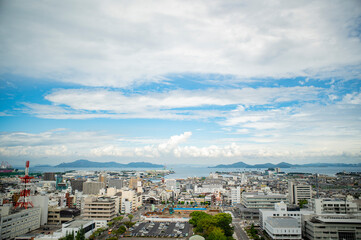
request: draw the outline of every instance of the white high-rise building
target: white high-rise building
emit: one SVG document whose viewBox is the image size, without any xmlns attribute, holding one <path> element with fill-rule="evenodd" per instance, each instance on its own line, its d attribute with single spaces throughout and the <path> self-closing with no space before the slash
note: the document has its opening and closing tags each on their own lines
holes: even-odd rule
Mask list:
<svg viewBox="0 0 361 240">
<path fill-rule="evenodd" d="M 241 203 L 241 191 L 239 186 L 235 187 L 237 188 L 231 188 L 231 197 L 232 205 L 238 204 Z"/>
<path fill-rule="evenodd" d="M 177 190 L 177 183 L 176 179 L 166 179 L 165 181 L 166 185 L 166 189 L 168 190 L 172 190 L 173 191 Z"/>
</svg>

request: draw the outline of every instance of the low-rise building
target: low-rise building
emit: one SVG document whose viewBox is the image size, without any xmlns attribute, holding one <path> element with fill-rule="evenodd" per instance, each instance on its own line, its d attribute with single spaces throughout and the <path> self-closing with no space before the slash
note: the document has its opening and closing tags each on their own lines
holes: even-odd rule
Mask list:
<svg viewBox="0 0 361 240">
<path fill-rule="evenodd" d="M 272 239 L 280 239 L 284 240 L 293 239 L 302 239 L 302 235 L 301 226 L 298 222 L 297 219 L 290 217 L 268 217 L 266 221 L 264 223 L 264 229 L 267 233 Z"/>
<path fill-rule="evenodd" d="M 74 233 L 75 236 L 81 228 L 84 229 L 85 237 L 85 238 L 89 238 L 89 237 L 93 232 L 96 228 L 96 226 L 95 221 L 91 220 L 75 220 L 62 224 L 62 235 L 65 236 L 68 234 L 70 234 Z"/>
<path fill-rule="evenodd" d="M 297 220 L 298 224 L 301 225 L 301 218 L 303 214 L 311 214 L 314 212 L 312 211 L 301 209 L 288 209 L 286 204 L 282 202 L 281 203 L 277 203 L 274 205 L 274 209 L 259 209 L 259 213 L 260 227 L 264 230 L 265 222 L 269 217 L 291 217 Z"/>
<path fill-rule="evenodd" d="M 70 209 L 68 208 L 63 208 L 55 206 L 50 206 L 48 209 L 48 224 L 52 225 L 56 225 L 60 224 L 65 223 L 74 219 L 75 217 L 80 215 L 80 210 L 75 208 Z"/>
</svg>

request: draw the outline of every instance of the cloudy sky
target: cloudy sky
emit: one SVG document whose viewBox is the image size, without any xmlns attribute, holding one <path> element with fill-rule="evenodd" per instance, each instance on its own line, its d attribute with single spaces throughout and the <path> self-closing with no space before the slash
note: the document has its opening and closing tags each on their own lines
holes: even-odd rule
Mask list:
<svg viewBox="0 0 361 240">
<path fill-rule="evenodd" d="M 166 164 L 191 163 L 208 165 L 241 161 L 251 164 L 269 162 L 277 163 L 283 161 L 292 163 L 329 162 L 360 163 L 361 157 L 361 1 L 287 1 L 216 1 L 168 1 L 32 1 L 0 0 L 0 159 L 20 166 L 28 159 L 34 164 L 56 164 L 84 158 L 97 161 L 115 161 L 123 163 L 142 161 Z"/>
</svg>

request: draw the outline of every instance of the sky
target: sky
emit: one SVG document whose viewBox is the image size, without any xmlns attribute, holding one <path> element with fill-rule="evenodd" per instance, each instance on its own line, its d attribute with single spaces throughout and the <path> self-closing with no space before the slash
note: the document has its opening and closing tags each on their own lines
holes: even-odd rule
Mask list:
<svg viewBox="0 0 361 240">
<path fill-rule="evenodd" d="M 271 162 L 305 163 L 324 162 L 361 163 L 361 2 L 357 0 L 283 1 L 268 0 L 262 1 L 199 0 L 119 1 L 69 1 L 34 1 L 0 0 L 0 160 L 15 165 L 23 165 L 28 159 L 33 164 L 56 164 L 83 159 L 102 162 L 113 161 L 124 163 L 143 161 L 164 164 L 195 164 L 204 165 L 227 164 L 241 161 L 251 164 Z"/>
</svg>

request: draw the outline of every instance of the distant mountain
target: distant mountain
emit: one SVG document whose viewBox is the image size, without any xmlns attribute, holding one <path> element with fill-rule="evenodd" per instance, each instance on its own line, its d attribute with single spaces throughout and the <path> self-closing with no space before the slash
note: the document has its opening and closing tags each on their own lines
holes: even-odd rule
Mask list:
<svg viewBox="0 0 361 240">
<path fill-rule="evenodd" d="M 210 167 L 208 168 L 277 168 L 275 167 L 281 168 L 302 167 L 361 167 L 361 163 L 355 164 L 335 163 L 322 163 L 302 164 L 291 164 L 284 162 L 282 162 L 278 164 L 274 164 L 270 163 L 260 164 L 250 165 L 243 162 L 236 162 L 238 163 L 228 164 L 221 164 L 216 166 Z"/>
<path fill-rule="evenodd" d="M 235 163 L 227 165 L 222 165 L 224 164 L 218 165 L 212 168 L 248 168 L 252 166 L 242 162 L 236 162 L 238 163 Z"/>
<path fill-rule="evenodd" d="M 36 165 L 33 167 L 51 167 L 53 166 L 46 164 L 42 164 L 44 165 Z"/>
<path fill-rule="evenodd" d="M 58 165 L 54 166 L 56 167 L 63 168 L 161 168 L 164 166 L 162 165 L 149 163 L 147 162 L 132 162 L 127 164 L 123 164 L 115 162 L 93 162 L 88 160 L 84 160 L 82 159 L 72 162 L 66 163 L 62 163 Z"/>
</svg>

